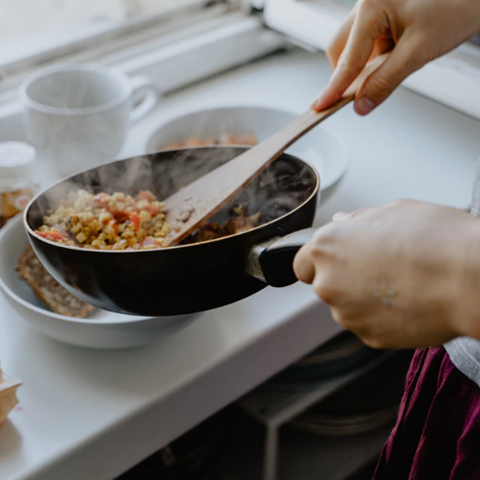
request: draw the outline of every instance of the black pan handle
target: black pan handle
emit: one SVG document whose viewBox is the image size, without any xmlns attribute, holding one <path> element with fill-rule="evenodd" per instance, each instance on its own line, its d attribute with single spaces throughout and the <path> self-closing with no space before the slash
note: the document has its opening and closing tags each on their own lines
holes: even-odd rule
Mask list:
<svg viewBox="0 0 480 480">
<path fill-rule="evenodd" d="M 279 239 L 267 246 L 258 253 L 258 261 L 263 274 L 264 280 L 266 283 L 274 287 L 285 287 L 293 284 L 298 281 L 293 270 L 293 262 L 296 255 L 301 248 L 312 239 L 316 229 L 311 228 L 295 232 Z"/>
</svg>

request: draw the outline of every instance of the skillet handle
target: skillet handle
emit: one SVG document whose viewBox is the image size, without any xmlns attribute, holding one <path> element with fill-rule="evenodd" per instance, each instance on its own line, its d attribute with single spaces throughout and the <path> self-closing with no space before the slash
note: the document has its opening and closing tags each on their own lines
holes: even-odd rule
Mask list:
<svg viewBox="0 0 480 480">
<path fill-rule="evenodd" d="M 301 248 L 312 239 L 316 229 L 310 228 L 295 232 L 279 239 L 262 250 L 259 254 L 259 262 L 265 282 L 271 286 L 276 287 L 285 287 L 293 284 L 298 281 L 293 270 L 293 262 L 296 255 Z"/>
</svg>

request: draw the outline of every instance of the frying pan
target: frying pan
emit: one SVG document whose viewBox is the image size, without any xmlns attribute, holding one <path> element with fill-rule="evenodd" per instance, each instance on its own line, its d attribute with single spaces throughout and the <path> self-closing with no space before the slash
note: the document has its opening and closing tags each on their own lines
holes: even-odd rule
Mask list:
<svg viewBox="0 0 480 480">
<path fill-rule="evenodd" d="M 307 228 L 313 224 L 320 188 L 320 178 L 313 168 L 298 158 L 284 154 L 247 187 L 231 205 L 227 207 L 212 220 L 222 222 L 228 219 L 234 206 L 241 204 L 249 215 L 261 212 L 261 224 L 249 231 L 200 243 L 181 245 L 165 249 L 132 251 L 90 250 L 63 245 L 44 239 L 35 233 L 48 209 L 56 210 L 58 200 L 67 198 L 70 191 L 80 188 L 96 193 L 101 192 L 113 193 L 118 191 L 134 195 L 141 190 L 150 190 L 160 199 L 165 198 L 208 172 L 244 152 L 244 147 L 210 147 L 167 151 L 119 161 L 80 173 L 53 186 L 33 199 L 24 213 L 24 224 L 31 243 L 41 261 L 58 282 L 78 297 L 99 308 L 119 313 L 152 316 L 180 315 L 212 309 L 244 299 L 269 285 L 282 288 L 297 281 L 293 272 L 293 259 L 299 248 L 311 238 L 313 230 Z"/>
</svg>

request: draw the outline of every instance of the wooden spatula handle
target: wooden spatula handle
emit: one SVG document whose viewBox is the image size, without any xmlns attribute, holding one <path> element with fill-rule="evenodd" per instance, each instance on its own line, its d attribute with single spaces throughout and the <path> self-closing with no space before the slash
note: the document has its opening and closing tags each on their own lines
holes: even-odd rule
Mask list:
<svg viewBox="0 0 480 480">
<path fill-rule="evenodd" d="M 257 146 L 253 147 L 255 154 L 259 161 L 259 168 L 262 168 L 261 164 L 263 161 L 263 168 L 267 167 L 290 147 L 294 143 L 300 138 L 326 119 L 352 101 L 356 95 L 352 94 L 345 96 L 338 102 L 329 108 L 318 113 L 312 110 L 309 110 L 268 139 Z M 263 159 L 270 157 L 267 162 Z"/>
<path fill-rule="evenodd" d="M 267 140 L 256 147 L 258 152 L 262 149 L 265 154 L 271 156 L 271 160 L 267 166 L 282 154 L 288 147 L 305 134 L 323 121 L 355 99 L 356 94 L 363 85 L 368 76 L 378 69 L 384 61 L 388 58 L 388 54 L 384 54 L 375 59 L 367 65 L 345 92 L 343 96 L 337 103 L 319 113 L 312 110 L 308 111 L 275 134 Z"/>
<path fill-rule="evenodd" d="M 211 217 L 232 200 L 248 183 L 265 169 L 285 151 L 294 142 L 310 130 L 353 100 L 357 91 L 363 84 L 366 78 L 382 64 L 386 57 L 382 56 L 377 58 L 366 67 L 336 104 L 320 112 L 308 111 L 268 139 L 239 156 L 195 181 L 167 199 L 167 219 L 175 228 L 166 238 L 166 246 L 173 246 L 185 238 L 196 228 Z"/>
</svg>

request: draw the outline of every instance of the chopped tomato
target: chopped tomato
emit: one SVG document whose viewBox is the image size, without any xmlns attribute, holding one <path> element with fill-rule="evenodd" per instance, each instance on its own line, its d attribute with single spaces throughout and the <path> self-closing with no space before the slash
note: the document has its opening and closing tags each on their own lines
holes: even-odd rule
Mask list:
<svg viewBox="0 0 480 480">
<path fill-rule="evenodd" d="M 47 231 L 43 232 L 36 230 L 35 233 L 36 233 L 40 236 L 46 239 L 55 241 L 58 240 L 63 240 L 66 238 L 58 232 L 52 231 Z"/>
<path fill-rule="evenodd" d="M 97 208 L 107 208 L 110 197 L 111 196 L 105 193 L 99 193 L 101 194 L 97 194 L 94 198 L 94 207 Z"/>
<path fill-rule="evenodd" d="M 94 208 L 104 208 L 108 210 L 117 221 L 123 221 L 129 218 L 129 213 L 123 210 L 124 209 L 119 210 L 114 208 L 110 208 L 110 204 L 111 196 L 105 193 L 100 193 L 94 197 Z"/>
<path fill-rule="evenodd" d="M 150 236 L 149 236 L 145 238 L 142 245 L 145 246 L 152 245 L 156 244 L 156 242 L 154 238 Z"/>
<path fill-rule="evenodd" d="M 128 212 L 116 210 L 109 210 L 115 219 L 121 222 L 124 221 L 129 218 L 129 216 Z"/>
<path fill-rule="evenodd" d="M 162 245 L 161 241 L 160 240 L 150 236 L 147 236 L 142 243 L 142 247 L 143 245 L 144 247 L 153 245 L 161 247 Z"/>
<path fill-rule="evenodd" d="M 156 197 L 151 193 L 147 191 L 140 191 L 138 195 L 137 196 L 137 201 L 140 200 L 146 200 L 150 202 L 152 202 L 156 200 Z"/>
<path fill-rule="evenodd" d="M 130 219 L 134 226 L 134 229 L 137 231 L 140 227 L 141 223 L 141 219 L 140 215 L 136 212 L 132 212 L 130 215 Z"/>
<path fill-rule="evenodd" d="M 160 211 L 158 207 L 154 205 L 149 205 L 145 207 L 142 209 L 146 211 L 153 217 L 156 216 Z"/>
</svg>

